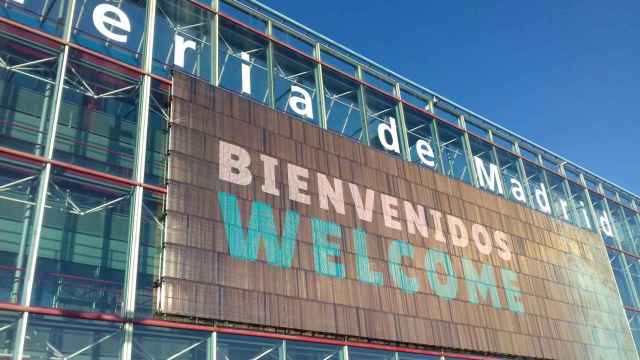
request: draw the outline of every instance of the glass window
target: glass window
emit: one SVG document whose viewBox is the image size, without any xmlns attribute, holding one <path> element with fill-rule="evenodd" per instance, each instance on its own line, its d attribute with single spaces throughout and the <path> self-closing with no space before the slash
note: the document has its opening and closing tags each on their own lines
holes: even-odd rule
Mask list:
<svg viewBox="0 0 640 360">
<path fill-rule="evenodd" d="M 468 131 L 470 133 L 482 138 L 487 139 L 488 139 L 488 130 L 487 130 L 467 121 L 466 123 L 466 127 Z"/>
<path fill-rule="evenodd" d="M 262 103 L 268 103 L 269 87 L 266 51 L 267 45 L 266 40 L 254 33 L 246 30 L 231 22 L 222 18 L 219 25 L 219 83 L 221 87 L 250 97 Z"/>
<path fill-rule="evenodd" d="M 365 90 L 366 96 L 367 118 L 367 122 L 369 138 L 369 144 L 373 147 L 384 151 L 394 156 L 398 157 L 402 157 L 402 138 L 400 126 L 397 115 L 396 110 L 397 105 L 395 101 L 373 90 Z"/>
<path fill-rule="evenodd" d="M 38 187 L 39 174 L 35 168 L 6 159 L 0 157 L 0 302 L 17 303 L 20 298 L 26 261 L 31 241 L 33 214 L 35 210 L 35 200 Z"/>
<path fill-rule="evenodd" d="M 2 357 L 8 359 L 12 357 L 15 337 L 15 332 L 20 313 L 4 311 L 0 311 L 0 353 Z"/>
<path fill-rule="evenodd" d="M 576 219 L 579 226 L 586 229 L 592 230 L 594 229 L 593 224 L 594 224 L 590 210 L 588 206 L 588 202 L 583 187 L 573 182 L 569 182 L 569 186 L 574 209 L 572 208 L 574 212 L 571 217 Z"/>
<path fill-rule="evenodd" d="M 498 169 L 497 161 L 493 151 L 493 146 L 473 136 L 469 136 L 470 140 L 471 152 L 473 156 L 473 166 L 475 167 L 479 186 L 483 189 L 499 194 L 504 194 L 504 190 Z"/>
<path fill-rule="evenodd" d="M 258 359 L 263 360 L 279 360 L 282 349 L 282 341 L 278 340 L 254 337 L 223 334 L 218 334 L 218 344 L 217 353 L 218 359 L 234 360 Z"/>
<path fill-rule="evenodd" d="M 207 81 L 211 80 L 211 35 L 212 13 L 186 0 L 158 0 L 156 8 L 156 23 L 154 33 L 154 46 L 153 53 L 154 65 L 153 72 L 168 78 L 170 69 L 174 67 L 182 71 L 196 76 Z"/>
<path fill-rule="evenodd" d="M 342 347 L 336 346 L 304 342 L 286 341 L 286 358 L 293 360 L 338 360 L 342 359 L 341 352 Z"/>
<path fill-rule="evenodd" d="M 557 163 L 556 162 L 549 159 L 543 157 L 543 166 L 547 169 L 555 173 L 559 173 L 559 167 Z"/>
<path fill-rule="evenodd" d="M 57 131 L 54 156 L 55 159 L 71 163 L 121 177 L 129 178 L 133 176 L 137 131 L 140 76 L 126 69 L 78 51 L 72 51 L 67 70 Z"/>
<path fill-rule="evenodd" d="M 359 102 L 359 85 L 353 81 L 347 78 L 337 74 L 324 67 L 323 76 L 325 103 L 328 129 L 341 135 L 349 137 L 359 142 L 366 142 L 363 126 L 362 113 Z"/>
<path fill-rule="evenodd" d="M 611 215 L 611 222 L 614 229 L 614 233 L 620 242 L 623 250 L 630 251 L 634 250 L 634 243 L 633 241 L 625 220 L 625 216 L 622 207 L 614 202 L 605 200 L 608 204 Z"/>
<path fill-rule="evenodd" d="M 640 256 L 640 216 L 634 211 L 623 207 L 623 213 L 629 227 L 630 235 L 630 242 L 622 245 L 624 246 L 626 245 L 625 250 Z"/>
<path fill-rule="evenodd" d="M 404 89 L 405 88 L 401 88 L 401 96 L 404 101 L 410 104 L 419 109 L 428 110 L 429 106 L 429 100 L 431 97 L 424 94 L 419 95 L 415 95 L 414 93 Z"/>
<path fill-rule="evenodd" d="M 438 131 L 442 156 L 442 161 L 445 174 L 456 179 L 469 183 L 471 183 L 471 177 L 469 173 L 467 157 L 465 149 L 463 132 L 450 126 L 439 123 L 438 126 Z"/>
<path fill-rule="evenodd" d="M 66 18 L 67 0 L 35 0 L 13 1 L 9 1 L 3 1 L 0 7 L 0 16 L 22 24 L 35 29 L 57 36 L 61 36 L 64 28 L 64 19 Z"/>
<path fill-rule="evenodd" d="M 634 340 L 635 344 L 637 350 L 640 351 L 640 312 L 631 311 L 627 310 L 626 312 L 629 323 Z"/>
<path fill-rule="evenodd" d="M 562 177 L 546 171 L 546 175 L 549 183 L 549 193 L 551 197 L 551 202 L 553 214 L 560 219 L 576 224 L 577 224 L 577 220 L 572 215 L 570 196 L 565 185 L 565 181 Z"/>
<path fill-rule="evenodd" d="M 526 148 L 521 145 L 520 148 L 520 154 L 526 159 L 536 164 L 539 164 L 539 160 L 537 154 L 534 152 Z"/>
<path fill-rule="evenodd" d="M 220 1 L 220 12 L 252 28 L 253 29 L 263 33 L 265 32 L 267 26 L 265 21 L 257 17 L 252 15 L 241 9 L 231 4 L 226 1 Z"/>
<path fill-rule="evenodd" d="M 112 186 L 78 176 L 72 173 L 57 173 L 52 176 L 49 185 L 49 193 L 44 218 L 37 263 L 37 271 L 33 292 L 33 304 L 37 306 L 112 313 L 119 312 L 123 297 L 123 284 L 127 260 L 131 189 Z"/>
<path fill-rule="evenodd" d="M 363 71 L 363 80 L 368 84 L 376 88 L 385 92 L 385 93 L 393 95 L 394 93 L 394 84 L 382 79 L 378 76 L 370 73 L 367 71 Z"/>
<path fill-rule="evenodd" d="M 44 46 L 26 46 L 5 34 L 1 34 L 0 39 L 0 146 L 7 147 L 26 152 L 42 155 L 46 133 L 48 128 L 49 112 L 52 105 L 58 59 L 57 51 L 51 50 Z"/>
<path fill-rule="evenodd" d="M 109 2 L 102 0 L 76 1 L 75 7 L 74 26 L 72 33 L 72 41 L 80 45 L 128 64 L 139 66 L 142 60 L 142 55 L 146 17 L 145 5 L 146 1 L 142 0 L 124 0 Z M 119 26 L 109 25 L 112 21 L 123 25 Z"/>
<path fill-rule="evenodd" d="M 278 27 L 274 26 L 272 29 L 272 36 L 279 41 L 286 44 L 299 51 L 309 56 L 314 56 L 314 45 L 290 33 L 283 30 Z"/>
<path fill-rule="evenodd" d="M 524 167 L 532 198 L 531 202 L 534 204 L 534 208 L 548 214 L 552 214 L 548 189 L 545 180 L 543 170 L 539 167 L 528 162 L 524 162 Z"/>
<path fill-rule="evenodd" d="M 279 46 L 274 46 L 274 72 L 275 76 L 274 83 L 276 109 L 298 116 L 305 121 L 316 125 L 320 122 L 318 110 L 319 105 L 316 88 L 315 71 L 315 63 L 307 58 Z"/>
<path fill-rule="evenodd" d="M 623 262 L 622 253 L 611 249 L 607 249 L 609 257 L 610 262 L 613 269 L 614 275 L 620 294 L 622 301 L 625 306 L 636 307 L 632 292 L 631 285 L 627 281 L 625 274 L 626 270 Z"/>
<path fill-rule="evenodd" d="M 630 277 L 636 292 L 640 291 L 640 259 L 627 255 L 625 255 L 625 259 L 627 263 Z"/>
<path fill-rule="evenodd" d="M 435 106 L 434 107 L 434 112 L 439 118 L 447 121 L 455 125 L 459 125 L 460 119 L 458 114 L 454 113 L 446 108 L 445 109 L 446 104 L 444 104 L 441 102 L 436 102 Z"/>
<path fill-rule="evenodd" d="M 212 333 L 207 332 L 191 331 L 168 328 L 151 327 L 141 326 L 135 326 L 133 341 L 135 345 L 133 348 L 132 359 L 138 360 L 159 359 L 177 359 L 204 360 L 208 359 L 207 354 L 207 350 Z"/>
<path fill-rule="evenodd" d="M 334 55 L 322 49 L 321 52 L 321 56 L 322 62 L 328 65 L 333 68 L 352 76 L 356 75 L 356 66 L 351 63 L 346 61 L 341 58 Z"/>
<path fill-rule="evenodd" d="M 398 352 L 398 360 L 440 360 L 441 358 L 440 356 L 434 355 L 430 355 L 414 354 L 408 353 Z"/>
<path fill-rule="evenodd" d="M 511 200 L 523 203 L 529 206 L 528 198 L 524 177 L 519 166 L 519 159 L 513 154 L 498 148 L 497 151 L 498 161 L 503 179 L 504 189 L 507 197 Z"/>
<path fill-rule="evenodd" d="M 433 120 L 430 116 L 406 107 L 404 113 L 408 139 L 410 159 L 419 165 L 434 169 L 438 168 L 440 171 L 438 149 L 433 130 L 435 125 Z"/>
<path fill-rule="evenodd" d="M 572 180 L 574 182 L 579 183 L 580 181 L 580 177 L 578 173 L 574 170 L 569 168 L 565 165 L 565 175 L 566 175 L 568 179 Z"/>
<path fill-rule="evenodd" d="M 148 123 L 147 142 L 145 172 L 145 183 L 163 186 L 166 184 L 167 158 L 168 150 L 168 129 L 170 118 L 170 90 L 168 85 L 157 80 L 152 80 L 149 117 Z"/>
<path fill-rule="evenodd" d="M 513 149 L 513 143 L 512 141 L 495 134 L 493 136 L 494 143 L 500 147 L 506 150 L 512 151 Z"/>
<path fill-rule="evenodd" d="M 605 244 L 612 246 L 619 247 L 614 237 L 614 230 L 612 226 L 611 220 L 608 216 L 603 197 L 589 190 L 589 195 L 591 199 L 592 205 L 595 213 L 597 224 L 605 241 Z"/>
<path fill-rule="evenodd" d="M 25 358 L 34 359 L 118 359 L 121 350 L 122 338 L 121 325 L 117 323 L 81 320 L 64 317 L 56 317 L 30 314 L 25 341 L 25 348 L 24 352 Z"/>
<path fill-rule="evenodd" d="M 153 297 L 156 283 L 160 281 L 160 261 L 162 253 L 162 247 L 164 236 L 165 210 L 165 196 L 161 194 L 157 194 L 149 191 L 144 191 L 140 245 L 139 251 L 138 272 L 136 296 L 136 317 L 151 317 L 154 311 L 155 305 Z"/>
<path fill-rule="evenodd" d="M 348 351 L 349 353 L 349 360 L 395 360 L 395 353 L 386 351 L 365 349 L 361 348 L 353 347 L 349 347 Z"/>
</svg>

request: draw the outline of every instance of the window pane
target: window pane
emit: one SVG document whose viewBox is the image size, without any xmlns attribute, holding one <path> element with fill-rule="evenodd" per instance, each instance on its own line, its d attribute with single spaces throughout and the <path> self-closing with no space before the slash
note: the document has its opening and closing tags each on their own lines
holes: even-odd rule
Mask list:
<svg viewBox="0 0 640 360">
<path fill-rule="evenodd" d="M 66 75 L 56 140 L 54 158 L 117 176 L 131 178 L 133 174 L 137 130 L 140 81 L 138 75 L 119 67 L 75 50 L 71 54 Z"/>
<path fill-rule="evenodd" d="M 605 241 L 607 245 L 618 247 L 618 245 L 614 237 L 614 232 L 611 223 L 611 221 L 608 217 L 605 206 L 603 197 L 589 190 L 589 195 L 591 199 L 593 208 L 595 213 L 597 224 Z"/>
<path fill-rule="evenodd" d="M 438 124 L 438 128 L 444 173 L 449 176 L 468 183 L 471 183 L 471 178 L 469 172 L 467 159 L 464 142 L 463 141 L 463 133 L 459 130 L 443 124 Z"/>
<path fill-rule="evenodd" d="M 366 90 L 367 122 L 369 138 L 369 142 L 372 147 L 382 150 L 394 156 L 398 157 L 402 157 L 402 137 L 396 111 L 396 103 L 395 101 L 372 90 Z"/>
<path fill-rule="evenodd" d="M 439 160 L 437 154 L 438 149 L 436 143 L 433 133 L 434 122 L 432 118 L 415 110 L 405 107 L 404 112 L 407 131 L 410 159 L 419 165 L 434 169 L 438 168 L 440 171 Z"/>
<path fill-rule="evenodd" d="M 260 32 L 264 33 L 266 30 L 266 22 L 242 10 L 237 7 L 232 5 L 225 1 L 220 1 L 220 12 L 231 17 L 236 20 Z"/>
<path fill-rule="evenodd" d="M 294 115 L 301 118 L 305 121 L 315 125 L 319 125 L 318 105 L 315 76 L 315 63 L 306 58 L 280 46 L 274 46 L 275 99 L 276 108 L 280 110 Z"/>
<path fill-rule="evenodd" d="M 363 71 L 363 80 L 368 84 L 378 89 L 383 91 L 388 94 L 393 95 L 394 93 L 394 85 L 386 80 L 381 79 L 381 78 L 366 71 Z"/>
<path fill-rule="evenodd" d="M 337 70 L 338 70 L 352 76 L 356 75 L 356 66 L 340 58 L 335 56 L 328 52 L 323 49 L 321 55 L 322 62 Z"/>
<path fill-rule="evenodd" d="M 2 357 L 8 359 L 12 357 L 15 337 L 15 331 L 20 313 L 15 312 L 1 311 L 0 314 L 0 353 Z"/>
<path fill-rule="evenodd" d="M 414 93 L 404 89 L 401 89 L 401 96 L 404 101 L 418 108 L 422 109 L 427 110 L 429 105 L 429 100 L 431 97 L 425 94 L 421 94 L 420 96 L 414 94 Z"/>
<path fill-rule="evenodd" d="M 122 294 L 128 247 L 128 237 L 131 196 L 130 189 L 104 185 L 70 173 L 53 175 L 49 184 L 49 195 L 45 212 L 34 286 L 33 305 L 78 310 L 82 311 L 117 312 L 122 301 Z"/>
<path fill-rule="evenodd" d="M 38 187 L 38 180 L 39 172 L 35 169 L 0 157 L 0 297 L 0 301 L 14 303 L 19 302 L 26 261 L 31 241 L 33 215 L 35 208 L 34 203 Z"/>
<path fill-rule="evenodd" d="M 25 343 L 25 358 L 34 359 L 100 359 L 119 359 L 122 340 L 121 326 L 119 323 L 79 320 L 63 317 L 56 317 L 30 314 Z"/>
<path fill-rule="evenodd" d="M 363 349 L 361 348 L 349 347 L 349 360 L 395 360 L 395 353 L 391 352 L 375 350 Z"/>
<path fill-rule="evenodd" d="M 632 311 L 627 311 L 627 316 L 635 344 L 637 350 L 640 351 L 640 313 Z"/>
<path fill-rule="evenodd" d="M 625 306 L 636 307 L 631 288 L 625 276 L 625 270 L 624 265 L 622 261 L 622 253 L 609 249 L 608 250 L 609 259 L 613 269 L 614 275 L 620 294 L 622 301 Z"/>
<path fill-rule="evenodd" d="M 625 217 L 623 212 L 623 208 L 619 205 L 611 201 L 607 201 L 611 214 L 611 222 L 614 229 L 614 233 L 620 242 L 623 250 L 630 251 L 634 250 L 633 242 L 629 230 L 625 221 Z"/>
<path fill-rule="evenodd" d="M 531 202 L 534 204 L 534 208 L 548 214 L 551 214 L 551 205 L 547 186 L 544 177 L 542 168 L 539 167 L 529 162 L 524 162 L 524 166 L 528 184 L 533 198 Z"/>
<path fill-rule="evenodd" d="M 150 108 L 148 124 L 146 157 L 145 172 L 145 183 L 164 186 L 166 181 L 168 142 L 168 131 L 170 108 L 169 110 L 170 97 L 170 91 L 169 86 L 157 80 L 152 80 Z"/>
<path fill-rule="evenodd" d="M 44 142 L 48 127 L 49 111 L 52 104 L 58 58 L 58 52 L 43 46 L 27 46 L 3 33 L 0 37 L 0 146 L 7 147 L 26 152 L 42 155 Z"/>
<path fill-rule="evenodd" d="M 211 35 L 212 13 L 185 0 L 158 0 L 157 5 L 153 55 L 154 63 L 153 72 L 168 78 L 170 69 L 175 66 L 179 70 L 196 76 L 207 81 L 211 80 Z"/>
<path fill-rule="evenodd" d="M 422 355 L 406 353 L 399 352 L 398 355 L 398 359 L 401 360 L 441 360 L 440 356 L 432 355 Z"/>
<path fill-rule="evenodd" d="M 624 208 L 623 212 L 629 226 L 631 237 L 631 241 L 625 245 L 628 246 L 624 249 L 638 255 L 640 255 L 640 218 L 637 213 L 631 210 Z"/>
<path fill-rule="evenodd" d="M 472 136 L 470 137 L 471 152 L 474 158 L 473 161 L 473 166 L 475 167 L 479 186 L 483 189 L 499 194 L 504 194 L 504 190 L 502 184 L 502 179 L 501 179 L 498 171 L 497 162 L 493 152 L 493 147 L 487 143 Z"/>
<path fill-rule="evenodd" d="M 636 292 L 640 291 L 640 261 L 636 258 L 631 256 L 625 255 L 625 259 L 627 263 L 631 280 Z"/>
<path fill-rule="evenodd" d="M 137 66 L 141 65 L 145 23 L 146 12 L 145 0 L 123 0 L 115 2 L 106 2 L 102 0 L 75 1 L 74 31 L 72 31 L 72 41 L 85 47 L 125 63 Z M 125 31 L 119 28 L 107 25 L 107 21 L 100 21 L 99 18 L 120 19 L 128 19 L 130 24 L 129 31 Z M 95 25 L 94 16 L 98 19 L 99 27 Z"/>
<path fill-rule="evenodd" d="M 314 56 L 314 46 L 308 42 L 279 28 L 274 26 L 272 30 L 272 36 L 276 39 L 294 48 L 299 51 L 304 53 L 310 56 Z"/>
<path fill-rule="evenodd" d="M 217 355 L 219 359 L 232 360 L 261 359 L 259 360 L 279 360 L 282 347 L 282 341 L 270 339 L 244 336 L 222 334 L 218 334 L 218 341 Z"/>
<path fill-rule="evenodd" d="M 365 141 L 363 126 L 362 113 L 360 108 L 358 95 L 359 89 L 359 85 L 354 82 L 331 71 L 325 68 L 323 72 L 323 78 L 325 98 L 325 103 L 328 129 L 335 132 L 361 142 Z"/>
<path fill-rule="evenodd" d="M 450 123 L 455 125 L 459 125 L 459 115 L 447 109 L 447 104 L 440 102 L 436 102 L 436 104 L 434 107 L 434 111 L 435 115 L 439 117 L 441 119 L 450 122 Z"/>
<path fill-rule="evenodd" d="M 498 162 L 499 162 L 505 188 L 505 192 L 510 200 L 512 200 L 530 206 L 524 179 L 524 177 L 519 166 L 519 161 L 516 156 L 506 151 L 497 148 Z"/>
<path fill-rule="evenodd" d="M 31 28 L 37 29 L 44 32 L 58 36 L 62 35 L 67 4 L 67 0 L 26 0 L 21 3 L 17 1 L 3 1 L 0 7 L 0 16 L 25 25 Z"/>
<path fill-rule="evenodd" d="M 300 342 L 288 341 L 286 343 L 286 355 L 287 359 L 296 360 L 341 360 L 341 347 L 321 344 Z"/>
<path fill-rule="evenodd" d="M 268 75 L 266 53 L 267 42 L 262 38 L 224 19 L 220 19 L 219 38 L 219 83 L 221 87 L 250 97 L 263 103 L 268 103 Z"/>
<path fill-rule="evenodd" d="M 593 221 L 584 190 L 582 187 L 572 182 L 569 182 L 570 186 L 571 196 L 575 210 L 574 214 L 571 216 L 578 220 L 577 221 L 579 226 L 586 229 L 594 229 L 593 225 Z"/>
<path fill-rule="evenodd" d="M 211 333 L 154 327 L 136 326 L 134 329 L 134 335 L 133 342 L 137 345 L 133 347 L 132 359 L 139 360 L 158 359 L 203 360 L 207 360 L 207 350 Z"/>
<path fill-rule="evenodd" d="M 572 214 L 570 207 L 570 196 L 564 183 L 564 179 L 554 174 L 548 172 L 546 173 L 549 184 L 549 191 L 551 198 L 552 211 L 555 216 L 561 219 L 577 225 L 577 220 L 571 216 Z"/>
<path fill-rule="evenodd" d="M 145 191 L 143 202 L 141 233 L 138 267 L 138 274 L 136 298 L 136 317 L 141 318 L 148 318 L 152 316 L 155 308 L 154 295 L 155 286 L 156 282 L 160 280 L 160 264 L 164 234 L 165 210 L 165 199 L 164 195 Z"/>
</svg>

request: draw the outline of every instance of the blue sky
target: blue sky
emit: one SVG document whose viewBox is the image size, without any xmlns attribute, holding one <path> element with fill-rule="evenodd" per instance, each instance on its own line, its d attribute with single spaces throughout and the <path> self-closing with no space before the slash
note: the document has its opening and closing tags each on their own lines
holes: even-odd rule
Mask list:
<svg viewBox="0 0 640 360">
<path fill-rule="evenodd" d="M 481 0 L 417 1 L 344 0 L 304 1 L 282 0 L 265 0 L 266 4 L 342 44 L 577 163 L 614 182 L 640 195 L 640 0 L 607 1 L 583 0 L 497 1 Z"/>
</svg>

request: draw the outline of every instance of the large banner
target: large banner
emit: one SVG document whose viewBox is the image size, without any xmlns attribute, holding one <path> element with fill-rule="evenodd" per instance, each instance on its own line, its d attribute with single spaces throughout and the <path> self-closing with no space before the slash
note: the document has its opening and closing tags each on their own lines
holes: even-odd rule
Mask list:
<svg viewBox="0 0 640 360">
<path fill-rule="evenodd" d="M 633 345 L 602 241 L 598 236 L 512 202 L 314 126 L 199 81 L 179 75 L 175 78 L 171 132 L 167 230 L 163 257 L 159 312 L 166 314 L 324 334 L 544 358 L 576 359 L 595 358 L 633 358 Z"/>
</svg>

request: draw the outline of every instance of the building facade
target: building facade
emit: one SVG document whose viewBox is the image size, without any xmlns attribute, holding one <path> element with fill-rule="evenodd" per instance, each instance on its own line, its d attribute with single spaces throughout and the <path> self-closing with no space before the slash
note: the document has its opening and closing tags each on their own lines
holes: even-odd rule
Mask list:
<svg viewBox="0 0 640 360">
<path fill-rule="evenodd" d="M 4 358 L 239 359 L 373 359 L 636 358 L 640 335 L 640 197 L 526 139 L 320 35 L 256 1 L 4 0 L 0 9 L 0 272 L 0 352 Z"/>
</svg>

